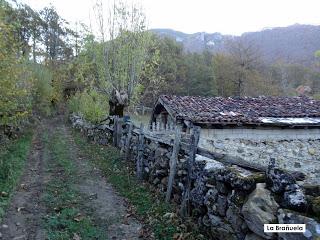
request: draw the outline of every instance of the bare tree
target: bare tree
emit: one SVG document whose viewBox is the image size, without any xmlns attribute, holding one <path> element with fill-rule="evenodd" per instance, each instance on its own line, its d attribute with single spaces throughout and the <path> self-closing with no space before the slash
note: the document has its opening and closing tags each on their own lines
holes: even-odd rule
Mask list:
<svg viewBox="0 0 320 240">
<path fill-rule="evenodd" d="M 145 32 L 146 28 L 146 21 L 145 16 L 142 11 L 137 5 L 133 4 L 129 6 L 122 1 L 114 1 L 108 8 L 108 16 L 105 20 L 105 14 L 104 7 L 102 0 L 97 0 L 95 7 L 95 13 L 103 46 L 101 50 L 103 57 L 103 76 L 100 77 L 99 86 L 100 90 L 104 92 L 110 96 L 110 114 L 122 116 L 124 108 L 129 105 L 134 98 L 139 88 L 139 77 L 147 54 L 148 34 Z"/>
<path fill-rule="evenodd" d="M 243 38 L 238 38 L 230 41 L 227 45 L 227 49 L 233 61 L 236 77 L 234 80 L 236 87 L 236 95 L 240 97 L 244 95 L 246 85 L 248 82 L 249 75 L 255 71 L 258 68 L 260 60 L 260 54 L 257 46 L 251 42 Z"/>
</svg>

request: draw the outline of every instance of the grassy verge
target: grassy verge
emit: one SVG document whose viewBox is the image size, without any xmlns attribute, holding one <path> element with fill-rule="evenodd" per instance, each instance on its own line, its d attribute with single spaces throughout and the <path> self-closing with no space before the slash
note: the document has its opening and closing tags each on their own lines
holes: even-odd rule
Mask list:
<svg viewBox="0 0 320 240">
<path fill-rule="evenodd" d="M 131 118 L 133 119 L 131 119 L 135 124 L 139 126 L 141 122 L 142 123 L 146 126 L 147 125 L 148 125 L 150 119 L 150 115 L 146 114 L 144 115 L 131 115 Z"/>
<path fill-rule="evenodd" d="M 44 199 L 48 214 L 45 220 L 46 227 L 49 240 L 90 239 L 106 239 L 104 233 L 94 223 L 89 213 L 84 210 L 84 199 L 82 195 L 74 189 L 73 184 L 75 183 L 77 174 L 75 166 L 71 160 L 69 153 L 68 144 L 63 136 L 62 132 L 56 132 L 54 136 L 49 139 L 47 135 L 44 136 L 45 146 L 44 158 L 51 158 L 48 165 L 48 174 L 54 175 L 47 185 Z"/>
<path fill-rule="evenodd" d="M 26 160 L 31 146 L 32 138 L 32 132 L 27 132 L 19 138 L 11 143 L 6 147 L 2 146 L 0 154 L 0 222 L 4 214 L 4 210 L 7 206 L 11 195 L 17 184 L 23 171 Z"/>
<path fill-rule="evenodd" d="M 165 217 L 166 213 L 170 213 L 175 212 L 171 205 L 166 204 L 160 196 L 155 196 L 147 186 L 137 182 L 127 162 L 122 161 L 119 155 L 119 151 L 115 148 L 111 147 L 104 147 L 97 145 L 88 143 L 86 139 L 78 132 L 74 131 L 73 135 L 76 143 L 79 147 L 84 155 L 96 166 L 102 170 L 103 174 L 107 177 L 109 182 L 113 185 L 122 196 L 128 199 L 135 209 L 138 216 L 140 218 L 150 225 L 155 235 L 156 239 L 179 239 L 179 233 L 187 232 L 187 229 L 182 229 L 184 226 L 179 223 L 178 219 L 169 219 Z M 193 234 L 187 233 L 188 237 L 182 239 L 198 239 Z"/>
</svg>

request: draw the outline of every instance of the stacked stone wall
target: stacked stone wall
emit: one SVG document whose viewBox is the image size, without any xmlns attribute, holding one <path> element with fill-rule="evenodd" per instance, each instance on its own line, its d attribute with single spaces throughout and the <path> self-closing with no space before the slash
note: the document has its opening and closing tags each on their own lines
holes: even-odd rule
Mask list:
<svg viewBox="0 0 320 240">
<path fill-rule="evenodd" d="M 320 225 L 317 221 L 317 217 L 320 217 L 320 186 L 304 181 L 305 177 L 303 173 L 296 172 L 293 174 L 277 167 L 277 162 L 268 162 L 268 170 L 264 172 L 255 171 L 235 165 L 227 165 L 213 159 L 197 155 L 190 177 L 192 181 L 190 194 L 191 216 L 207 236 L 213 239 L 232 239 L 236 240 L 269 239 L 318 239 L 320 235 Z M 173 149 L 173 144 L 167 143 L 171 141 L 158 141 L 144 136 L 143 165 L 143 179 L 164 195 L 167 191 L 168 179 L 170 168 L 169 164 Z M 113 135 L 112 124 L 95 126 L 87 123 L 78 116 L 73 115 L 70 119 L 73 127 L 78 129 L 88 136 L 88 138 L 100 144 L 106 145 L 112 143 Z M 178 207 L 180 205 L 187 186 L 188 172 L 187 166 L 189 155 L 186 150 L 181 149 L 178 156 L 177 167 L 173 185 L 172 199 Z M 297 234 L 283 233 L 279 234 L 273 233 L 265 233 L 262 226 L 268 223 L 305 223 L 307 227 L 307 232 Z M 139 135 L 137 128 L 132 134 L 129 151 L 128 161 L 136 162 L 138 157 Z M 119 148 L 122 153 L 126 152 L 129 124 L 123 124 L 122 135 Z"/>
</svg>

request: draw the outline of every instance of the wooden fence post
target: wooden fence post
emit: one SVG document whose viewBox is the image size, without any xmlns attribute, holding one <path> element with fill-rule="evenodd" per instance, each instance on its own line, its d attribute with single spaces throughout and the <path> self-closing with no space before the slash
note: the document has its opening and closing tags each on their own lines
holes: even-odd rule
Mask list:
<svg viewBox="0 0 320 240">
<path fill-rule="evenodd" d="M 116 141 L 117 139 L 116 144 L 118 145 L 115 145 L 119 148 L 120 148 L 122 135 L 123 125 L 123 118 L 118 118 L 117 125 L 117 127 L 116 136 L 117 134 Z"/>
<path fill-rule="evenodd" d="M 181 130 L 180 126 L 176 126 L 175 133 L 175 137 L 174 141 L 173 150 L 170 160 L 170 171 L 169 176 L 167 189 L 166 196 L 166 202 L 168 203 L 170 201 L 173 184 L 176 171 L 176 167 L 180 148 L 181 134 Z"/>
<path fill-rule="evenodd" d="M 144 127 L 142 123 L 141 122 L 139 134 L 139 139 L 138 152 L 136 166 L 136 172 L 138 180 L 142 180 L 143 176 L 143 161 L 144 143 L 144 136 L 143 129 Z"/>
<path fill-rule="evenodd" d="M 191 139 L 189 155 L 187 165 L 188 171 L 187 178 L 187 182 L 181 205 L 180 214 L 181 212 L 182 217 L 189 216 L 190 214 L 190 196 L 191 184 L 192 180 L 191 177 L 195 162 L 195 159 L 200 136 L 200 127 L 192 125 L 190 130 L 191 134 Z"/>
<path fill-rule="evenodd" d="M 116 148 L 117 144 L 117 132 L 118 126 L 117 128 L 118 122 L 118 117 L 116 116 L 114 116 L 113 131 L 113 146 L 115 146 Z"/>
<path fill-rule="evenodd" d="M 132 136 L 133 125 L 131 121 L 129 124 L 129 126 L 128 135 L 126 140 L 125 153 L 125 157 L 124 155 L 125 160 L 128 160 L 128 158 L 130 151 L 130 144 Z"/>
</svg>

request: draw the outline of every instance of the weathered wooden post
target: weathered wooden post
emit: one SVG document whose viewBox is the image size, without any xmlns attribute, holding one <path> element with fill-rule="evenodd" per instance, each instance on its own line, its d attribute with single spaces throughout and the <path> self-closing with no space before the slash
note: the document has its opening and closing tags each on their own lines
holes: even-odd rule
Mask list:
<svg viewBox="0 0 320 240">
<path fill-rule="evenodd" d="M 117 125 L 116 138 L 117 142 L 116 140 L 116 145 L 119 149 L 121 146 L 121 142 L 123 126 L 123 118 L 118 118 Z"/>
<path fill-rule="evenodd" d="M 128 136 L 127 134 L 127 136 L 125 150 L 125 154 L 124 156 L 125 160 L 128 160 L 128 158 L 130 151 L 130 144 L 132 136 L 133 125 L 131 121 L 129 124 Z"/>
<path fill-rule="evenodd" d="M 142 180 L 143 178 L 143 161 L 144 143 L 144 135 L 143 131 L 144 127 L 142 123 L 141 123 L 139 131 L 139 139 L 138 152 L 136 164 L 136 172 L 138 180 Z"/>
<path fill-rule="evenodd" d="M 166 201 L 167 203 L 170 201 L 173 184 L 176 171 L 176 167 L 180 148 L 181 134 L 181 127 L 177 125 L 175 131 L 175 137 L 174 141 L 173 150 L 170 160 L 170 171 L 169 176 L 167 189 L 166 196 Z"/>
<path fill-rule="evenodd" d="M 181 212 L 182 217 L 186 217 L 184 216 L 190 215 L 190 194 L 191 186 L 192 178 L 191 180 L 192 172 L 194 167 L 196 154 L 200 136 L 200 127 L 192 125 L 190 129 L 191 135 L 190 148 L 187 165 L 188 170 L 187 177 L 187 182 L 181 205 L 180 214 Z"/>
<path fill-rule="evenodd" d="M 118 122 L 118 116 L 114 116 L 114 120 L 113 131 L 113 146 L 115 146 L 116 148 L 117 144 L 117 132 L 118 126 L 117 128 Z"/>
</svg>

